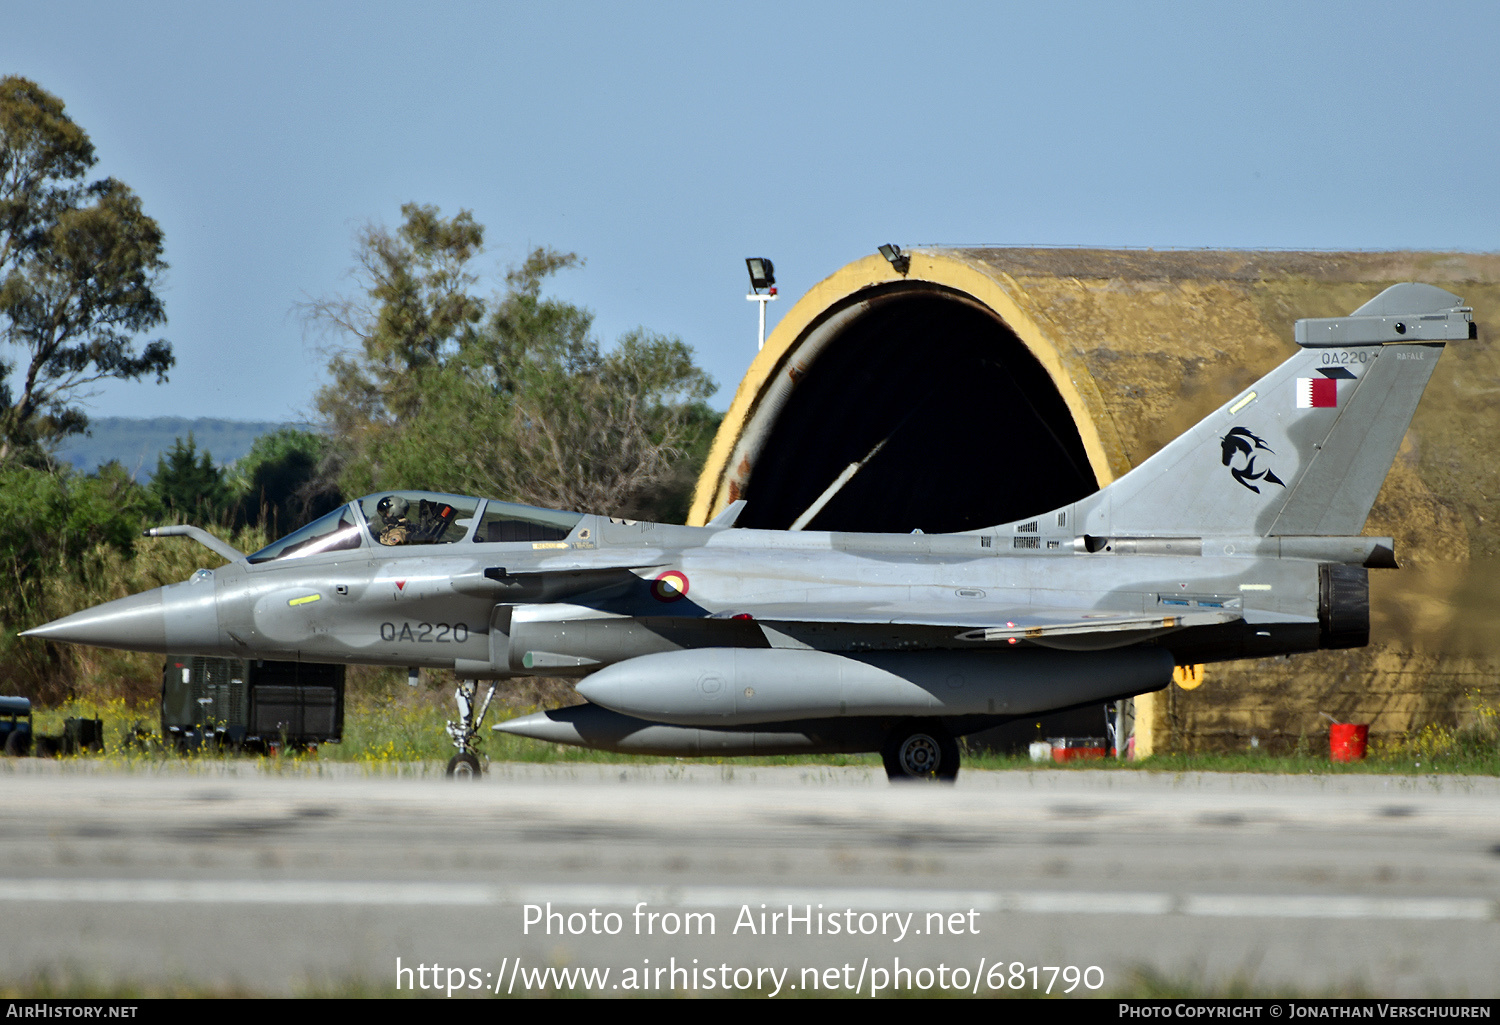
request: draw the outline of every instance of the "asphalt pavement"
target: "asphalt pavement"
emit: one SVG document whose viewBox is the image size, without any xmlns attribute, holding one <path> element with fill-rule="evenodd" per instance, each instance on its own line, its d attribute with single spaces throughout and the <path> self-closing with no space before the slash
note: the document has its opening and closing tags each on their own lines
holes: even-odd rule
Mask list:
<svg viewBox="0 0 1500 1025">
<path fill-rule="evenodd" d="M 1500 780 L 1459 777 L 1187 775 L 1103 770 L 965 771 L 956 786 L 889 785 L 879 769 L 662 764 L 495 765 L 480 781 L 449 781 L 429 765 L 377 774 L 346 763 L 141 763 L 128 771 L 89 761 L 0 761 L 0 981 L 25 990 L 29 980 L 277 994 L 406 989 L 474 997 L 562 988 L 620 995 L 637 992 L 881 993 L 900 988 L 928 991 L 1117 994 L 1146 973 L 1218 994 L 1238 986 L 1266 994 L 1500 997 Z"/>
</svg>

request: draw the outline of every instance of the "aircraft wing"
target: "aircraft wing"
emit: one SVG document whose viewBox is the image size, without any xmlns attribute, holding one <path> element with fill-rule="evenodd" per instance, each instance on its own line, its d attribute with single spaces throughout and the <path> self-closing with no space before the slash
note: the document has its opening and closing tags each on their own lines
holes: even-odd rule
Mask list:
<svg viewBox="0 0 1500 1025">
<path fill-rule="evenodd" d="M 953 627 L 960 639 L 974 641 L 1004 641 L 1118 632 L 1163 631 L 1231 622 L 1243 618 L 1239 608 L 1196 608 L 1148 613 L 1047 607 L 1008 608 L 992 606 L 975 607 L 971 603 L 937 606 L 929 602 L 875 602 L 835 604 L 769 604 L 738 607 L 719 616 L 744 616 L 765 622 Z"/>
</svg>

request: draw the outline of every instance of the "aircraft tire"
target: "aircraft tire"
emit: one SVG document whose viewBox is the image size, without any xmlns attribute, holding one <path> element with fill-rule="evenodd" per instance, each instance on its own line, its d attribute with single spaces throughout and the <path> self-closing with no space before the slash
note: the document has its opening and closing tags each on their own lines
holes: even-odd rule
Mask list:
<svg viewBox="0 0 1500 1025">
<path fill-rule="evenodd" d="M 943 782 L 953 782 L 957 776 L 960 760 L 958 744 L 940 724 L 914 720 L 899 724 L 892 729 L 881 752 L 883 761 L 888 777 L 892 782 L 914 780 L 933 780 Z"/>
<path fill-rule="evenodd" d="M 482 770 L 478 759 L 474 754 L 462 753 L 452 757 L 447 764 L 446 775 L 453 778 L 480 778 Z"/>
<path fill-rule="evenodd" d="M 7 757 L 24 757 L 30 754 L 31 746 L 31 735 L 20 731 L 12 731 L 7 737 L 4 748 L 4 752 Z"/>
</svg>

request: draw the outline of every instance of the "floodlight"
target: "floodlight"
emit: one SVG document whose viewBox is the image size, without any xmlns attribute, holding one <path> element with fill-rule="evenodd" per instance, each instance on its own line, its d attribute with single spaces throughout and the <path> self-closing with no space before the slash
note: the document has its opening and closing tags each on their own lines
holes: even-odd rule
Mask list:
<svg viewBox="0 0 1500 1025">
<path fill-rule="evenodd" d="M 879 254 L 886 259 L 898 273 L 905 275 L 910 267 L 910 257 L 903 253 L 899 245 L 887 243 L 878 247 Z"/>
<path fill-rule="evenodd" d="M 763 258 L 747 258 L 746 262 L 750 277 L 752 289 L 757 290 L 773 287 L 775 282 L 773 261 Z"/>
</svg>

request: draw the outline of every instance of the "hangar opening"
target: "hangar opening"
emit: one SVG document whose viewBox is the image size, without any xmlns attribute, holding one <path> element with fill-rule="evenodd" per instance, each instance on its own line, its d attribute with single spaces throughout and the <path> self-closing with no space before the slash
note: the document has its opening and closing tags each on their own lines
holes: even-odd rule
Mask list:
<svg viewBox="0 0 1500 1025">
<path fill-rule="evenodd" d="M 752 418 L 738 454 L 736 496 L 747 500 L 740 527 L 787 529 L 805 515 L 854 463 L 865 462 L 803 526 L 815 530 L 934 533 L 967 530 L 1020 519 L 1069 503 L 1099 488 L 1073 417 L 1050 376 L 1026 346 L 994 312 L 968 296 L 926 281 L 873 287 L 850 297 L 811 327 Z"/>
</svg>

